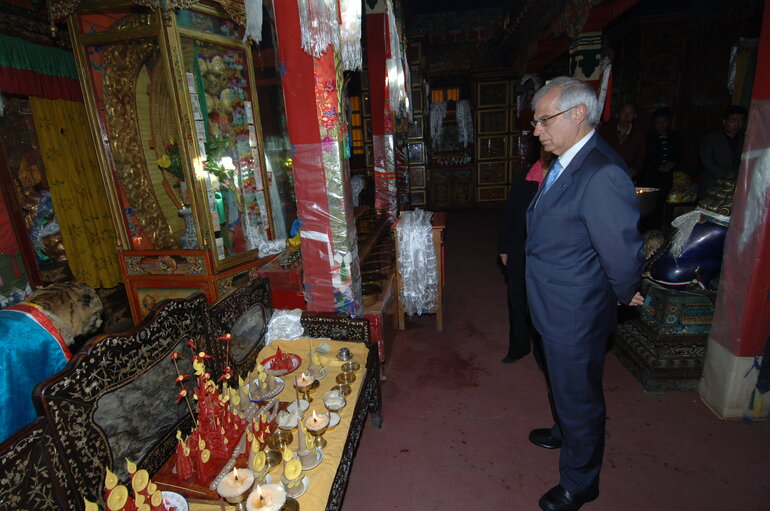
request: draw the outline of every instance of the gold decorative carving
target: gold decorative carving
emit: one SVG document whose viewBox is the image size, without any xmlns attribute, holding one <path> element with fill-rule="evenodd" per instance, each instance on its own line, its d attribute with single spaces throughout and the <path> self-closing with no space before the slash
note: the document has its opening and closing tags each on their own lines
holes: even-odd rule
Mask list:
<svg viewBox="0 0 770 511">
<path fill-rule="evenodd" d="M 198 2 L 198 0 L 134 0 L 135 4 L 155 9 L 162 9 L 164 20 L 170 20 L 170 15 L 174 9 L 188 9 Z M 76 12 L 82 1 L 83 0 L 49 0 L 50 17 L 52 21 L 60 20 Z M 214 0 L 215 3 L 219 4 L 233 21 L 242 26 L 246 26 L 246 17 L 244 3 L 231 0 Z"/>
<path fill-rule="evenodd" d="M 213 0 L 222 7 L 231 19 L 233 21 L 241 26 L 246 26 L 246 17 L 245 8 L 243 2 L 239 4 L 230 0 Z"/>
<path fill-rule="evenodd" d="M 171 228 L 163 215 L 157 198 L 153 190 L 141 144 L 141 140 L 136 110 L 136 84 L 138 73 L 146 62 L 158 59 L 159 50 L 157 42 L 151 38 L 110 44 L 105 51 L 104 66 L 104 90 L 107 128 L 110 138 L 110 145 L 115 168 L 135 215 L 156 249 L 168 249 L 177 248 Z M 139 14 L 122 19 L 119 24 L 141 25 L 147 23 L 148 14 Z"/>
</svg>

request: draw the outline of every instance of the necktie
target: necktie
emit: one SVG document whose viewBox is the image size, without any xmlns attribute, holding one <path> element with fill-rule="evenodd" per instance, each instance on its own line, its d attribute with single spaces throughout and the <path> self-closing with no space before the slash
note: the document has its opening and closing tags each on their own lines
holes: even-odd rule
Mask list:
<svg viewBox="0 0 770 511">
<path fill-rule="evenodd" d="M 538 198 L 538 202 L 548 191 L 561 174 L 563 168 L 558 159 L 556 159 L 550 169 L 546 176 L 545 180 L 542 186 L 542 190 Z"/>
</svg>

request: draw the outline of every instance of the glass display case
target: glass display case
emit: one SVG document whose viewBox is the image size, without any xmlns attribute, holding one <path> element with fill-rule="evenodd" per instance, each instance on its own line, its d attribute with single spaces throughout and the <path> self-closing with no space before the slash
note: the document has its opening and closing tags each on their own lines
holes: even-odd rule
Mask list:
<svg viewBox="0 0 770 511">
<path fill-rule="evenodd" d="M 216 3 L 192 3 L 186 8 L 151 8 L 129 3 L 82 2 L 69 22 L 102 171 L 120 246 L 119 256 L 135 321 L 159 298 L 184 296 L 202 290 L 212 301 L 230 290 L 234 279 L 263 263 L 257 255 L 262 242 L 286 235 L 295 216 L 292 187 L 275 185 L 290 182 L 291 165 L 266 161 L 251 46 L 243 42 L 245 14 L 229 5 L 227 12 Z M 271 149 L 288 154 L 288 147 Z M 277 202 L 276 219 L 270 206 Z"/>
</svg>

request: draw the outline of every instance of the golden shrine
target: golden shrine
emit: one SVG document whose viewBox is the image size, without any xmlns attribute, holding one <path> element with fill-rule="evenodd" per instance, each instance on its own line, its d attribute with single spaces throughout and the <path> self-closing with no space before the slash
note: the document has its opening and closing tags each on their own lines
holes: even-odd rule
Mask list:
<svg viewBox="0 0 770 511">
<path fill-rule="evenodd" d="M 251 48 L 244 39 L 245 12 L 242 4 L 203 2 L 172 2 L 154 6 L 149 2 L 70 2 L 69 26 L 107 196 L 118 237 L 118 254 L 134 321 L 139 322 L 160 299 L 187 296 L 201 290 L 211 302 L 248 278 L 249 270 L 266 262 L 259 257 L 259 245 L 277 236 L 270 200 L 280 195 L 266 163 Z M 285 238 L 285 225 L 278 225 L 278 232 Z"/>
</svg>

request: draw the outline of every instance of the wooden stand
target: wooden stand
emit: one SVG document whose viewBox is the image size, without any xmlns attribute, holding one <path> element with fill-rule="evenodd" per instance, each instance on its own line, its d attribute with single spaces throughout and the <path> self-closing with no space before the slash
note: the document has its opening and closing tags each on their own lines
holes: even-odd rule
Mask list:
<svg viewBox="0 0 770 511">
<path fill-rule="evenodd" d="M 434 212 L 431 217 L 432 233 L 432 237 L 436 258 L 438 277 L 438 288 L 437 305 L 433 310 L 423 311 L 424 313 L 436 313 L 436 328 L 439 332 L 443 330 L 444 272 L 444 246 L 443 237 L 448 214 L 445 212 Z M 401 300 L 402 281 L 398 265 L 399 257 L 399 249 L 398 242 L 396 242 L 396 291 L 398 326 L 399 330 L 405 330 L 405 325 L 404 314 L 406 313 Z M 398 220 L 393 224 L 392 229 L 397 228 Z"/>
</svg>

